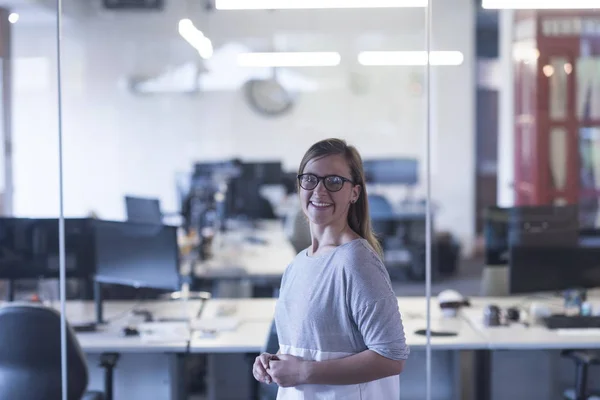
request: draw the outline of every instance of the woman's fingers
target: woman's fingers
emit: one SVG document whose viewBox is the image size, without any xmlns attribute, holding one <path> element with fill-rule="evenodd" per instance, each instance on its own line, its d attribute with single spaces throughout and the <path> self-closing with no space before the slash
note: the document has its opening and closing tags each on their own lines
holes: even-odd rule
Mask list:
<svg viewBox="0 0 600 400">
<path fill-rule="evenodd" d="M 256 356 L 255 362 L 253 366 L 253 375 L 257 381 L 264 382 L 268 384 L 270 384 L 272 380 L 270 376 L 267 372 L 259 355 L 257 358 Z"/>
</svg>

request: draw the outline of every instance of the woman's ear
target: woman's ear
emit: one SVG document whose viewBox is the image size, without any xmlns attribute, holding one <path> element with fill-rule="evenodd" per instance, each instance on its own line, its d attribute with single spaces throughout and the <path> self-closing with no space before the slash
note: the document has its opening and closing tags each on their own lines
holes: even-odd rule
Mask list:
<svg viewBox="0 0 600 400">
<path fill-rule="evenodd" d="M 351 202 L 354 203 L 358 200 L 361 194 L 362 190 L 362 186 L 358 185 L 354 185 L 352 192 Z"/>
</svg>

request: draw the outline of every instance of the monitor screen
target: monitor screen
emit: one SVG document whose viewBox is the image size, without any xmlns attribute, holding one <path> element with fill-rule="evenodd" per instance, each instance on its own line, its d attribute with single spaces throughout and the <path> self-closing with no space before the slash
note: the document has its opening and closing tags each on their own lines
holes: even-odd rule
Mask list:
<svg viewBox="0 0 600 400">
<path fill-rule="evenodd" d="M 511 294 L 517 294 L 541 292 L 554 292 L 572 289 L 584 289 L 600 287 L 600 247 L 585 247 L 581 246 L 565 247 L 531 247 L 516 246 L 510 248 L 509 290 Z"/>
<path fill-rule="evenodd" d="M 484 211 L 483 222 L 483 230 L 485 245 L 484 244 L 485 265 L 507 265 L 509 261 L 509 218 L 510 212 L 508 208 L 493 207 L 489 207 Z"/>
<path fill-rule="evenodd" d="M 127 222 L 103 221 L 93 221 L 96 269 L 96 278 L 98 282 L 119 284 L 137 287 L 142 287 L 172 290 L 178 290 L 180 286 L 179 263 L 176 227 L 151 224 L 143 224 Z"/>
<path fill-rule="evenodd" d="M 125 196 L 127 220 L 131 222 L 158 224 L 162 224 L 162 216 L 159 199 L 153 198 L 143 198 L 141 197 Z"/>
<path fill-rule="evenodd" d="M 418 183 L 418 162 L 416 159 L 404 158 L 380 159 L 365 160 L 363 164 L 365 175 L 365 179 L 367 183 L 384 184 L 392 184 L 415 185 Z"/>
<path fill-rule="evenodd" d="M 260 185 L 277 185 L 283 183 L 284 175 L 281 162 L 273 161 L 268 162 L 244 162 L 242 166 L 242 178 L 248 180 L 254 180 Z"/>
<path fill-rule="evenodd" d="M 59 219 L 0 218 L 0 279 L 54 278 L 58 278 L 60 262 L 59 255 Z M 75 277 L 86 278 L 93 274 L 92 238 L 88 228 L 87 219 L 65 219 L 65 265 L 67 277 Z"/>
</svg>

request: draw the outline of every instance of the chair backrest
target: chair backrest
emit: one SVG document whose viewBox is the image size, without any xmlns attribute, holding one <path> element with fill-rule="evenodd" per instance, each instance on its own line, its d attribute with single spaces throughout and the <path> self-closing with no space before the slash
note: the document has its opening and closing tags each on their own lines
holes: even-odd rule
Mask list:
<svg viewBox="0 0 600 400">
<path fill-rule="evenodd" d="M 393 215 L 394 212 L 391 204 L 384 196 L 376 194 L 368 194 L 369 207 L 371 216 L 380 217 L 387 217 Z"/>
<path fill-rule="evenodd" d="M 35 400 L 39 399 L 50 400 L 61 400 L 61 364 L 60 315 L 55 310 L 41 306 L 25 304 L 11 304 L 0 307 L 0 377 L 3 399 Z M 88 371 L 84 355 L 72 330 L 68 328 L 67 335 L 68 400 L 80 400 L 88 384 Z"/>
</svg>

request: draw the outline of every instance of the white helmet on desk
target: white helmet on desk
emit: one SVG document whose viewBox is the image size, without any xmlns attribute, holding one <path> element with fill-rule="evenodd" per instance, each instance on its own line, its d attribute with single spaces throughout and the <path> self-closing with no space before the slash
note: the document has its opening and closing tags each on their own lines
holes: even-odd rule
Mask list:
<svg viewBox="0 0 600 400">
<path fill-rule="evenodd" d="M 470 305 L 468 299 L 466 298 L 456 290 L 447 289 L 439 293 L 438 298 L 439 305 L 441 309 L 443 314 L 448 317 L 452 317 L 456 316 L 457 312 L 461 307 Z"/>
</svg>

